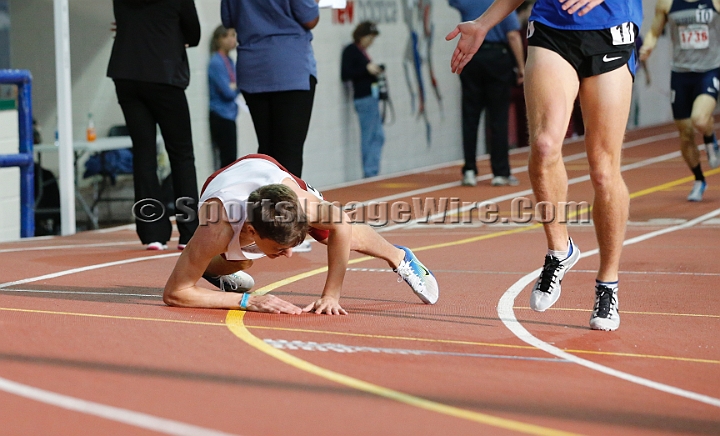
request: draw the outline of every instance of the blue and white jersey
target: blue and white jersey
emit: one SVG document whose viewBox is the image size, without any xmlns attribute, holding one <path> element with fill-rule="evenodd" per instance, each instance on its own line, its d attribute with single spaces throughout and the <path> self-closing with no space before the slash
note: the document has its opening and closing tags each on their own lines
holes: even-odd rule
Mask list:
<svg viewBox="0 0 720 436">
<path fill-rule="evenodd" d="M 569 30 L 596 30 L 607 29 L 621 26 L 625 23 L 634 23 L 638 31 L 642 23 L 642 0 L 606 0 L 593 8 L 590 12 L 583 16 L 579 16 L 577 12 L 572 15 L 562 9 L 562 4 L 557 0 L 537 0 L 532 10 L 530 21 L 536 21 L 556 29 Z M 623 27 L 619 27 L 620 31 L 619 37 L 622 37 Z M 634 43 L 634 36 L 627 43 Z M 631 27 L 626 25 L 627 30 Z"/>
</svg>

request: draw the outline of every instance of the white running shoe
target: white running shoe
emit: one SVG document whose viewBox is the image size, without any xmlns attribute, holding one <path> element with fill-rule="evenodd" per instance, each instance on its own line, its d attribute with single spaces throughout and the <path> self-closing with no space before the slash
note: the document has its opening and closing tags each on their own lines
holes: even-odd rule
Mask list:
<svg viewBox="0 0 720 436">
<path fill-rule="evenodd" d="M 168 249 L 167 245 L 159 242 L 154 242 L 147 244 L 146 249 L 146 250 L 151 251 L 160 251 Z"/>
<path fill-rule="evenodd" d="M 618 292 L 617 288 L 612 289 L 606 286 L 597 284 L 595 290 L 596 295 L 594 309 L 590 321 L 590 328 L 596 330 L 613 331 L 619 329 L 620 320 L 619 311 Z"/>
<path fill-rule="evenodd" d="M 467 170 L 463 172 L 462 186 L 476 186 L 477 184 L 477 180 L 475 172 L 472 170 Z"/>
<path fill-rule="evenodd" d="M 530 298 L 530 306 L 533 311 L 543 312 L 556 303 L 561 293 L 561 283 L 565 274 L 570 268 L 576 264 L 580 256 L 580 251 L 570 237 L 569 242 L 569 251 L 568 256 L 565 260 L 560 260 L 554 256 L 546 255 L 543 269 L 538 279 L 533 287 Z"/>
<path fill-rule="evenodd" d="M 312 251 L 311 241 L 309 240 L 305 240 L 300 244 L 292 248 L 293 252 L 294 253 L 303 253 Z"/>
<path fill-rule="evenodd" d="M 434 304 L 438 301 L 439 295 L 439 290 L 437 282 L 432 272 L 425 267 L 417 258 L 411 250 L 402 246 L 396 245 L 396 247 L 401 249 L 405 252 L 405 256 L 398 267 L 395 271 L 401 279 L 405 281 L 412 289 L 415 294 L 426 304 Z"/>
<path fill-rule="evenodd" d="M 690 193 L 687 198 L 688 201 L 697 202 L 702 201 L 703 195 L 707 187 L 706 181 L 695 180 L 693 187 Z"/>
<path fill-rule="evenodd" d="M 244 293 L 250 290 L 255 284 L 254 279 L 248 274 L 242 271 L 238 271 L 231 274 L 219 276 L 212 276 L 204 273 L 203 278 L 221 290 L 227 292 L 231 292 Z"/>
</svg>

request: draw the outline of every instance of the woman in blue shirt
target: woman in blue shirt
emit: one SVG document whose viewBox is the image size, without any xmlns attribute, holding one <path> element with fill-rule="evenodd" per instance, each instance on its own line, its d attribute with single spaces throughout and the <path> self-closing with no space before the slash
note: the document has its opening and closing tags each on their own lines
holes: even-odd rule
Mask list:
<svg viewBox="0 0 720 436">
<path fill-rule="evenodd" d="M 311 31 L 319 22 L 319 10 L 315 0 L 221 0 L 221 15 L 223 26 L 237 30 L 237 82 L 251 113 L 259 144 L 258 153 L 270 155 L 293 174 L 300 177 L 302 171 L 304 142 L 307 135 L 314 98 L 317 70 L 311 43 L 312 37 Z"/>
<path fill-rule="evenodd" d="M 237 158 L 237 132 L 236 119 L 238 112 L 238 106 L 235 100 L 238 94 L 235 66 L 233 61 L 229 56 L 229 52 L 237 46 L 236 33 L 233 29 L 228 29 L 219 25 L 215 30 L 211 42 L 211 50 L 212 54 L 208 68 L 209 94 L 209 121 L 212 144 L 216 156 L 215 163 L 215 170 L 222 168 L 234 162 Z"/>
</svg>

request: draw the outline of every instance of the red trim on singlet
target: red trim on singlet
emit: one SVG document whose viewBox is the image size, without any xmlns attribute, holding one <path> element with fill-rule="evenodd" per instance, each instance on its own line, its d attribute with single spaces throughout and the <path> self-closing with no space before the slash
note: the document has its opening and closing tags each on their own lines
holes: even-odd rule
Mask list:
<svg viewBox="0 0 720 436">
<path fill-rule="evenodd" d="M 307 186 L 306 182 L 291 173 L 283 166 L 273 158 L 267 155 L 263 154 L 250 154 L 237 159 L 237 160 L 232 163 L 218 170 L 211 175 L 205 182 L 201 190 L 201 196 L 204 192 L 204 191 L 210 182 L 222 172 L 226 169 L 243 160 L 248 159 L 263 159 L 272 163 L 285 172 L 296 181 L 296 182 L 302 189 L 307 191 Z"/>
<path fill-rule="evenodd" d="M 201 196 L 204 192 L 204 191 L 211 181 L 226 169 L 232 166 L 238 162 L 247 159 L 263 159 L 272 163 L 292 177 L 301 188 L 307 192 L 307 185 L 305 181 L 289 172 L 288 170 L 273 158 L 264 154 L 249 154 L 238 159 L 234 162 L 214 172 L 204 183 L 201 192 Z M 317 241 L 323 241 L 329 237 L 329 230 L 319 229 L 312 227 L 311 226 L 308 233 Z"/>
</svg>

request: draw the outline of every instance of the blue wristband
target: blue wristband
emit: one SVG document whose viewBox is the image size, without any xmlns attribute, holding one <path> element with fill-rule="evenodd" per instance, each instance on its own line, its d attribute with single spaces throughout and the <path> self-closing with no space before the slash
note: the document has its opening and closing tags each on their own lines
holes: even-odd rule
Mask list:
<svg viewBox="0 0 720 436">
<path fill-rule="evenodd" d="M 247 303 L 250 295 L 248 294 L 250 293 L 244 293 L 240 302 L 240 309 L 241 309 L 245 310 L 247 307 Z"/>
</svg>

